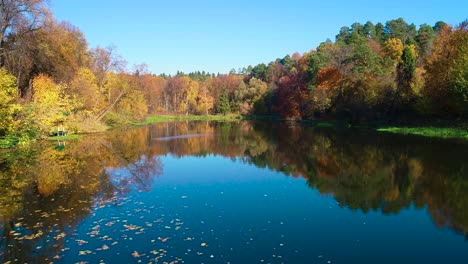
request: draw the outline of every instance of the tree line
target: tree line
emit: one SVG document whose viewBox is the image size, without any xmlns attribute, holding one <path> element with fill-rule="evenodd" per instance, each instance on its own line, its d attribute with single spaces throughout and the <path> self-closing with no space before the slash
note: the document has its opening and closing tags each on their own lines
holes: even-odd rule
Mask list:
<svg viewBox="0 0 468 264">
<path fill-rule="evenodd" d="M 285 118 L 306 119 L 316 118 L 342 120 L 352 123 L 372 121 L 391 121 L 442 118 L 465 119 L 468 111 L 468 20 L 453 27 L 439 21 L 433 26 L 424 24 L 417 27 L 400 18 L 384 23 L 356 23 L 340 29 L 335 41 L 327 40 L 314 49 L 303 54 L 295 53 L 268 63 L 231 71 L 227 74 L 200 72 L 155 75 L 149 72 L 145 64 L 129 67 L 113 46 L 89 48 L 83 33 L 70 23 L 55 20 L 44 0 L 5 0 L 0 3 L 0 146 L 9 146 L 48 134 L 60 125 L 75 133 L 105 130 L 105 125 L 114 125 L 140 120 L 146 116 L 168 113 L 206 115 L 235 113 L 246 115 L 277 115 Z"/>
</svg>

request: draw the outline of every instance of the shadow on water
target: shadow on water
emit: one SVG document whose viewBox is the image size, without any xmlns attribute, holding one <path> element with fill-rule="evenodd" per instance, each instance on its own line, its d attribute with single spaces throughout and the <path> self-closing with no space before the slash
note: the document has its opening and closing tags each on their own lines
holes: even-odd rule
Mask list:
<svg viewBox="0 0 468 264">
<path fill-rule="evenodd" d="M 287 176 L 304 178 L 310 187 L 333 197 L 341 206 L 364 212 L 375 211 L 385 214 L 396 214 L 413 205 L 419 208 L 427 208 L 435 224 L 441 228 L 447 227 L 465 236 L 468 232 L 468 146 L 466 142 L 429 139 L 377 133 L 365 130 L 338 130 L 327 128 L 316 128 L 298 124 L 238 121 L 234 122 L 179 122 L 159 123 L 151 126 L 126 130 L 116 130 L 100 135 L 89 136 L 68 142 L 64 148 L 45 143 L 0 154 L 0 227 L 1 231 L 0 258 L 3 262 L 14 261 L 25 263 L 51 262 L 62 255 L 68 238 L 76 231 L 77 226 L 92 214 L 95 208 L 110 203 L 118 203 L 118 198 L 132 191 L 150 192 L 156 178 L 163 175 L 163 164 L 160 157 L 170 155 L 176 158 L 190 156 L 202 158 L 212 154 L 238 160 L 244 163 L 280 172 Z"/>
</svg>

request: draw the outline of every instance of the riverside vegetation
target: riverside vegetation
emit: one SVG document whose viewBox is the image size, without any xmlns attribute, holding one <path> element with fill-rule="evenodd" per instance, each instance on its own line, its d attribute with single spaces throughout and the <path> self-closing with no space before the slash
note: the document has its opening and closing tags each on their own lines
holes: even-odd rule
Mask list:
<svg viewBox="0 0 468 264">
<path fill-rule="evenodd" d="M 50 135 L 58 126 L 65 127 L 70 134 L 101 131 L 110 126 L 140 122 L 146 117 L 164 114 L 187 115 L 231 114 L 276 116 L 299 120 L 336 120 L 352 125 L 372 122 L 417 124 L 422 120 L 430 124 L 436 120 L 445 120 L 462 131 L 461 135 L 466 138 L 466 119 L 468 111 L 468 20 L 454 26 L 439 21 L 434 25 L 423 24 L 418 27 L 400 18 L 382 23 L 356 23 L 340 29 L 335 41 L 327 40 L 315 49 L 302 54 L 296 53 L 269 62 L 231 71 L 227 74 L 200 72 L 155 75 L 149 72 L 145 64 L 137 65 L 129 68 L 113 46 L 89 48 L 84 34 L 76 27 L 67 22 L 56 20 L 48 9 L 45 0 L 8 1 L 0 2 L 1 17 L 5 19 L 0 25 L 0 142 L 0 148 L 10 147 Z M 425 131 L 417 128 L 418 134 Z"/>
</svg>

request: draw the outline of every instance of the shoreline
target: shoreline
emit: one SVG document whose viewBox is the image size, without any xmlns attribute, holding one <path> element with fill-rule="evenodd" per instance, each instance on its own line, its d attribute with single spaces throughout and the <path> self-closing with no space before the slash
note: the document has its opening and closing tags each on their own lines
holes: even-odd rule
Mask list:
<svg viewBox="0 0 468 264">
<path fill-rule="evenodd" d="M 369 129 L 381 133 L 388 133 L 404 135 L 411 135 L 431 138 L 448 139 L 455 139 L 468 140 L 468 123 L 463 122 L 457 126 L 446 123 L 441 124 L 437 122 L 432 123 L 410 124 L 412 123 L 398 124 L 391 124 L 373 123 L 352 125 L 338 121 L 325 121 L 309 119 L 302 120 L 282 118 L 278 116 L 247 115 L 232 114 L 228 115 L 168 115 L 150 116 L 139 122 L 131 122 L 127 124 L 122 124 L 108 128 L 107 130 L 116 128 L 129 127 L 137 127 L 149 125 L 162 122 L 179 121 L 239 121 L 243 120 L 278 121 L 286 121 L 295 122 L 303 124 L 309 124 L 313 127 L 322 128 L 332 128 L 347 129 L 352 128 Z M 78 139 L 89 133 L 82 133 L 80 134 L 72 134 L 65 136 L 49 136 L 38 140 L 44 140 L 48 141 L 59 140 L 69 140 Z M 11 149 L 16 148 L 18 144 L 1 148 L 4 149 Z M 32 139 L 30 142 L 36 141 Z"/>
<path fill-rule="evenodd" d="M 435 138 L 450 139 L 461 139 L 468 140 L 468 124 L 464 123 L 458 126 L 454 126 L 447 124 L 439 126 L 435 126 L 435 124 L 430 124 L 426 123 L 422 124 L 403 124 L 399 125 L 393 124 L 386 124 L 376 123 L 352 125 L 347 124 L 337 121 L 324 121 L 308 119 L 306 120 L 299 120 L 282 118 L 277 116 L 260 116 L 238 115 L 207 115 L 197 116 L 189 115 L 187 116 L 183 115 L 179 116 L 175 115 L 163 115 L 157 116 L 147 117 L 144 121 L 140 122 L 131 123 L 130 126 L 143 126 L 161 122 L 174 121 L 223 121 L 246 120 L 284 121 L 290 121 L 300 123 L 312 124 L 313 127 L 349 128 L 359 128 L 370 129 L 382 133 L 389 133 L 405 135 L 412 135 Z"/>
</svg>

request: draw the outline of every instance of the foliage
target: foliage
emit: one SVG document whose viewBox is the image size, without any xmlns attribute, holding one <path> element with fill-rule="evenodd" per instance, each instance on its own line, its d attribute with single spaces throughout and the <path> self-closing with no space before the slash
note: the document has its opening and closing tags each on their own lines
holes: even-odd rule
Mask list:
<svg viewBox="0 0 468 264">
<path fill-rule="evenodd" d="M 12 75 L 7 72 L 4 68 L 0 68 L 0 138 L 12 132 L 16 129 L 17 125 L 15 119 L 16 114 L 21 108 L 16 102 L 17 95 L 16 84 L 16 78 Z"/>
<path fill-rule="evenodd" d="M 468 114 L 468 46 L 468 24 L 466 21 L 454 30 L 448 26 L 441 28 L 433 44 L 433 53 L 427 58 L 426 71 L 426 80 L 423 92 L 424 96 L 428 97 L 431 102 L 433 107 L 432 112 L 438 114 L 445 114 L 461 116 Z"/>
<path fill-rule="evenodd" d="M 231 112 L 230 102 L 229 101 L 228 95 L 226 90 L 223 90 L 219 99 L 218 106 L 218 111 L 224 115 L 225 115 Z"/>
<path fill-rule="evenodd" d="M 387 40 L 384 45 L 384 49 L 386 53 L 386 55 L 396 62 L 400 62 L 403 53 L 404 45 L 403 47 L 403 43 L 400 39 L 396 38 L 392 38 L 388 40 Z"/>
</svg>

